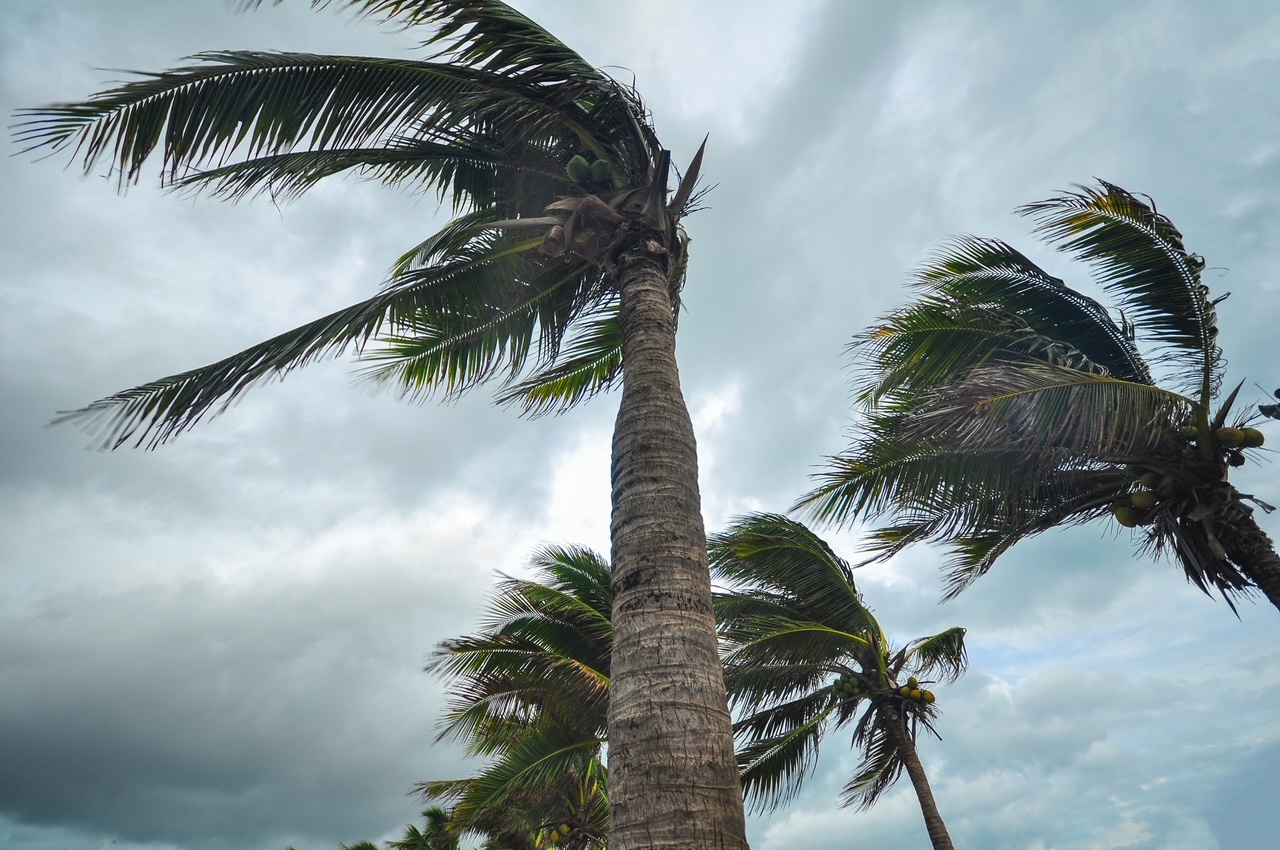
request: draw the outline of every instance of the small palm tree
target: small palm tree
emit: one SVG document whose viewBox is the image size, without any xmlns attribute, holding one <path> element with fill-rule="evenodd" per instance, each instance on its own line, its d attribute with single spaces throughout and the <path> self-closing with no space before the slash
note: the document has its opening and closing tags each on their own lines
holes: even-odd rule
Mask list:
<svg viewBox="0 0 1280 850">
<path fill-rule="evenodd" d="M 1216 303 L 1201 279 L 1206 260 L 1185 249 L 1180 232 L 1154 205 L 1108 182 L 1021 207 L 1048 242 L 1092 266 L 1099 284 L 1119 305 L 1116 314 L 1042 270 L 1017 250 L 998 240 L 961 236 L 916 274 L 917 301 L 890 314 L 857 337 L 853 347 L 865 372 L 858 397 L 867 414 L 848 449 L 832 459 L 818 486 L 797 505 L 820 520 L 842 524 L 888 515 L 892 522 L 871 532 L 871 543 L 884 558 L 918 541 L 942 541 L 953 548 L 945 596 L 952 597 L 988 570 L 1017 541 L 1058 526 L 1108 519 L 1139 528 L 1144 549 L 1171 553 L 1197 588 L 1219 591 L 1229 602 L 1256 589 L 1280 609 L 1280 559 L 1246 502 L 1274 510 L 1258 498 L 1235 490 L 1227 474 L 1264 441 L 1247 412 L 1231 415 L 1239 387 L 1220 399 L 1225 361 L 1218 343 Z"/>
<path fill-rule="evenodd" d="M 604 845 L 608 822 L 607 775 L 599 757 L 607 733 L 613 597 L 607 560 L 586 548 L 549 546 L 536 553 L 531 562 L 537 573 L 532 579 L 509 579 L 498 585 L 479 634 L 443 642 L 429 668 L 446 676 L 449 701 L 442 737 L 463 740 L 469 753 L 491 759 L 478 775 L 465 779 L 422 783 L 420 789 L 430 798 L 451 800 L 451 825 L 456 832 L 473 834 L 498 847 L 527 850 L 557 847 L 566 850 L 586 850 Z"/>
<path fill-rule="evenodd" d="M 209 365 L 118 392 L 62 417 L 98 429 L 105 446 L 157 446 L 224 408 L 249 387 L 343 350 L 359 350 L 371 364 L 369 376 L 419 398 L 438 391 L 451 397 L 494 379 L 501 399 L 532 413 L 559 412 L 620 383 L 623 390 L 614 432 L 612 562 L 619 590 L 612 712 L 613 838 L 618 850 L 658 844 L 746 848 L 745 827 L 717 649 L 692 424 L 682 395 L 675 355 L 675 327 L 687 258 L 681 218 L 696 208 L 701 149 L 671 193 L 671 162 L 638 95 L 581 58 L 543 28 L 499 0 L 335 0 L 334 5 L 405 24 L 436 27 L 423 46 L 440 50 L 423 60 L 240 51 L 201 54 L 194 65 L 148 75 L 82 101 L 25 110 L 16 136 L 27 149 L 72 150 L 87 172 L 105 160 L 125 185 L 138 179 L 146 160 L 158 155 L 165 184 L 235 198 L 265 192 L 276 198 L 296 197 L 330 176 L 352 171 L 394 185 L 432 189 L 454 207 L 455 219 L 402 256 L 379 293 Z"/>
<path fill-rule="evenodd" d="M 915 746 L 920 728 L 933 732 L 938 712 L 928 683 L 956 680 L 967 667 L 963 628 L 952 628 L 895 649 L 855 588 L 850 566 L 805 526 L 780 515 L 758 514 L 743 518 L 708 541 L 713 572 L 732 589 L 717 596 L 717 612 L 725 649 L 724 662 L 731 703 L 738 711 L 739 759 L 746 796 L 759 808 L 771 809 L 789 800 L 814 766 L 822 738 L 834 730 L 853 725 L 852 741 L 863 757 L 843 793 L 842 803 L 868 808 L 906 771 L 915 789 L 934 850 L 952 847 Z"/>
</svg>

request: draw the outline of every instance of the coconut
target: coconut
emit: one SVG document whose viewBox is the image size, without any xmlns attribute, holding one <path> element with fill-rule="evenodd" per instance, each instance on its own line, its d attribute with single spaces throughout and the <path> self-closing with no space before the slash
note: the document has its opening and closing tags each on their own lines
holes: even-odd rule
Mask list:
<svg viewBox="0 0 1280 850">
<path fill-rule="evenodd" d="M 1123 505 L 1114 506 L 1112 510 L 1113 515 L 1119 524 L 1127 528 L 1132 528 L 1138 525 L 1142 518 L 1142 512 L 1135 507 Z"/>
<path fill-rule="evenodd" d="M 1178 431 L 1178 435 L 1184 439 L 1195 439 L 1198 435 L 1198 427 L 1194 425 L 1188 425 L 1181 427 Z"/>
<path fill-rule="evenodd" d="M 1244 428 L 1242 446 L 1246 448 L 1257 448 L 1263 446 L 1266 438 L 1261 431 L 1255 428 Z"/>
<path fill-rule="evenodd" d="M 910 691 L 910 698 L 917 701 L 921 701 L 923 698 L 923 691 L 917 688 Z"/>
<path fill-rule="evenodd" d="M 1230 448 L 1238 447 L 1243 443 L 1245 435 L 1243 430 L 1232 427 L 1225 427 L 1217 429 L 1214 433 L 1214 436 L 1219 443 Z"/>
<path fill-rule="evenodd" d="M 923 697 L 925 704 L 932 704 L 936 701 L 936 697 L 933 692 L 928 690 L 923 690 Z"/>
<path fill-rule="evenodd" d="M 1149 490 L 1137 490 L 1131 494 L 1130 500 L 1133 506 L 1141 510 L 1148 510 L 1154 507 L 1158 503 L 1158 498 L 1155 493 Z"/>
<path fill-rule="evenodd" d="M 907 684 L 909 687 L 914 689 L 918 687 L 919 683 L 918 678 L 912 676 L 907 679 Z"/>
<path fill-rule="evenodd" d="M 1153 471 L 1147 471 L 1139 479 L 1140 484 L 1144 487 L 1150 490 L 1154 490 L 1162 481 L 1163 477 L 1159 472 Z"/>
<path fill-rule="evenodd" d="M 912 691 L 912 689 L 908 686 L 904 686 L 899 689 L 900 695 L 904 697 L 909 697 Z"/>
</svg>

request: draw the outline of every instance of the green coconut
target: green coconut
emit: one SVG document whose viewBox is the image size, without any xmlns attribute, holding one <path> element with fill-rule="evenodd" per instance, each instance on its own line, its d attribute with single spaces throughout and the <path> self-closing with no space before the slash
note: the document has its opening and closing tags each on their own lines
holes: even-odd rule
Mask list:
<svg viewBox="0 0 1280 850">
<path fill-rule="evenodd" d="M 1154 507 L 1158 503 L 1158 498 L 1156 494 L 1149 490 L 1137 490 L 1131 494 L 1130 499 L 1133 506 L 1141 510 L 1148 510 Z"/>
<path fill-rule="evenodd" d="M 592 173 L 591 167 L 586 158 L 579 154 L 577 154 L 570 159 L 566 166 L 566 172 L 571 179 L 577 183 L 583 183 L 587 182 L 591 179 Z"/>
<path fill-rule="evenodd" d="M 1181 438 L 1189 440 L 1197 437 L 1199 432 L 1198 427 L 1194 425 L 1186 425 L 1178 429 L 1177 433 Z"/>
<path fill-rule="evenodd" d="M 1246 448 L 1257 448 L 1263 446 L 1265 442 L 1265 435 L 1258 429 L 1249 427 L 1242 429 L 1243 435 L 1242 446 Z"/>
<path fill-rule="evenodd" d="M 1223 427 L 1218 429 L 1214 432 L 1214 436 L 1219 443 L 1229 448 L 1234 448 L 1239 446 L 1244 442 L 1245 435 L 1242 429 L 1231 427 Z"/>
<path fill-rule="evenodd" d="M 1155 471 L 1148 471 L 1139 477 L 1139 483 L 1144 487 L 1150 490 L 1154 490 L 1163 481 L 1163 475 Z"/>
<path fill-rule="evenodd" d="M 1142 511 L 1135 507 L 1124 505 L 1119 505 L 1112 508 L 1113 515 L 1119 524 L 1127 528 L 1132 528 L 1137 526 L 1141 522 L 1143 515 Z"/>
<path fill-rule="evenodd" d="M 599 187 L 604 187 L 608 185 L 611 180 L 613 172 L 612 166 L 609 160 L 601 158 L 594 161 L 590 167 L 590 179 L 593 184 Z"/>
</svg>

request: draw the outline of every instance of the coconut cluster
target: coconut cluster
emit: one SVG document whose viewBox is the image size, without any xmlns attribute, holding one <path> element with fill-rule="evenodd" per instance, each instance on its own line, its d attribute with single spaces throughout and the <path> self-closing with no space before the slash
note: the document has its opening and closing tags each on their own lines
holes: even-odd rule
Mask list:
<svg viewBox="0 0 1280 850">
<path fill-rule="evenodd" d="M 565 171 L 572 181 L 588 191 L 598 193 L 622 188 L 622 183 L 612 164 L 608 159 L 600 158 L 590 162 L 580 153 L 572 157 L 567 164 Z"/>
<path fill-rule="evenodd" d="M 903 697 L 924 704 L 933 704 L 936 698 L 933 692 L 929 690 L 921 688 L 921 684 L 917 678 L 913 676 L 908 678 L 907 683 L 899 688 L 898 693 Z"/>
<path fill-rule="evenodd" d="M 836 679 L 831 686 L 832 692 L 838 697 L 846 699 L 858 699 L 866 694 L 866 686 L 862 679 L 855 674 L 845 673 Z"/>
<path fill-rule="evenodd" d="M 1178 495 L 1178 482 L 1164 471 L 1137 464 L 1126 465 L 1126 471 L 1133 476 L 1137 485 L 1126 497 L 1113 503 L 1111 510 L 1114 517 L 1124 527 L 1131 528 L 1152 523 L 1160 506 Z M 1256 428 L 1219 427 L 1210 433 L 1211 446 L 1233 467 L 1242 466 L 1246 460 L 1242 450 L 1264 446 L 1265 436 Z M 1187 441 L 1201 441 L 1200 429 L 1195 424 L 1187 424 L 1178 429 L 1178 436 Z"/>
<path fill-rule="evenodd" d="M 566 823 L 562 823 L 558 827 L 554 827 L 540 835 L 535 845 L 538 849 L 558 844 L 566 839 L 572 831 L 572 827 Z"/>
</svg>

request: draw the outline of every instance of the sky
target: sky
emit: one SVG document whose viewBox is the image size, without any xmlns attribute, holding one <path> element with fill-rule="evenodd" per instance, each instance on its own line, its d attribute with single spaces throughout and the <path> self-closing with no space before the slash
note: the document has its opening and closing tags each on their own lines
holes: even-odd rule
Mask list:
<svg viewBox="0 0 1280 850">
<path fill-rule="evenodd" d="M 471 767 L 456 748 L 435 743 L 443 686 L 421 669 L 439 642 L 472 629 L 499 574 L 517 575 L 540 543 L 578 543 L 608 552 L 608 451 L 616 394 L 557 418 L 524 420 L 480 390 L 454 404 L 412 404 L 356 381 L 351 360 L 327 361 L 250 392 L 233 408 L 157 451 L 96 452 L 74 427 L 44 428 L 55 412 L 214 360 L 374 292 L 392 261 L 445 219 L 434 198 L 345 178 L 280 208 L 261 198 L 234 204 L 161 192 L 155 167 L 122 196 L 101 172 L 85 177 L 63 157 L 24 157 L 10 138 L 0 171 L 0 849 L 19 850 L 309 850 L 396 837 L 421 809 L 413 783 L 464 775 Z M 704 515 L 711 531 L 748 510 L 786 511 L 852 429 L 850 337 L 908 297 L 909 274 L 954 233 L 1003 238 L 1082 291 L 1095 292 L 1085 270 L 1040 244 L 1013 208 L 1099 177 L 1151 196 L 1208 263 L 1226 353 L 1228 386 L 1243 380 L 1242 402 L 1259 403 L 1280 383 L 1273 349 L 1280 307 L 1280 7 L 1264 2 L 916 2 L 661 0 L 632 4 L 527 0 L 516 4 L 584 56 L 642 91 L 660 136 L 683 165 L 707 133 L 707 208 L 685 221 L 693 240 L 678 355 L 699 442 Z M 858 573 L 858 584 L 886 630 L 900 642 L 956 625 L 967 627 L 971 666 L 959 684 L 937 688 L 940 736 L 919 748 L 957 847 L 1032 850 L 1273 846 L 1280 828 L 1280 658 L 1277 613 L 1264 602 L 1230 608 L 1190 587 L 1175 564 L 1147 560 L 1115 524 L 1093 524 L 1022 542 L 959 599 L 940 605 L 942 551 L 922 547 Z M 223 0 L 0 0 L 0 109 L 84 98 L 137 70 L 162 70 L 201 50 L 243 48 L 413 56 L 416 39 L 295 0 L 239 15 Z M 755 850 L 929 847 L 918 808 L 906 780 L 868 813 L 839 808 L 838 793 L 855 764 L 846 736 L 833 735 L 798 799 L 749 823 Z M 1271 453 L 1232 474 L 1240 490 L 1280 503 Z M 859 560 L 859 529 L 821 531 L 847 559 Z M 1264 531 L 1280 537 L 1280 514 L 1257 516 Z"/>
</svg>

